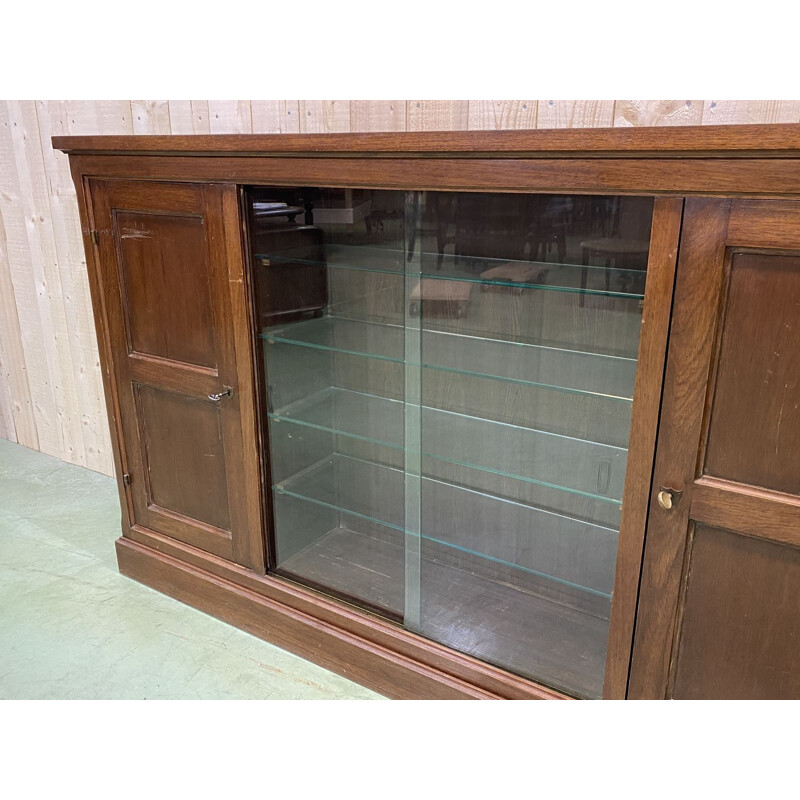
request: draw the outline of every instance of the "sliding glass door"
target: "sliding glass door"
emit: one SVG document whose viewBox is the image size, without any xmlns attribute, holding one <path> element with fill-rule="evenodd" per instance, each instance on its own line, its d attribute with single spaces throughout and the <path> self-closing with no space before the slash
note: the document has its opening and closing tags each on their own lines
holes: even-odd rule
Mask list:
<svg viewBox="0 0 800 800">
<path fill-rule="evenodd" d="M 653 205 L 651 198 L 255 187 L 249 192 L 251 242 L 265 381 L 264 391 L 269 445 L 272 571 L 389 617 L 423 635 L 481 659 L 582 697 L 601 695 Z"/>
</svg>

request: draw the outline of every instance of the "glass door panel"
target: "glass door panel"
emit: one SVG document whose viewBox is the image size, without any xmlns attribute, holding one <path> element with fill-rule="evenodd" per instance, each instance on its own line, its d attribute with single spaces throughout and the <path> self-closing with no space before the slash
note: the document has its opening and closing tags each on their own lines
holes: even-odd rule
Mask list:
<svg viewBox="0 0 800 800">
<path fill-rule="evenodd" d="M 579 696 L 594 697 L 601 694 L 652 216 L 652 198 L 359 190 L 315 188 L 254 188 L 249 192 L 254 278 L 263 351 L 271 484 L 272 570 L 391 617 L 410 629 L 469 654 Z"/>
</svg>

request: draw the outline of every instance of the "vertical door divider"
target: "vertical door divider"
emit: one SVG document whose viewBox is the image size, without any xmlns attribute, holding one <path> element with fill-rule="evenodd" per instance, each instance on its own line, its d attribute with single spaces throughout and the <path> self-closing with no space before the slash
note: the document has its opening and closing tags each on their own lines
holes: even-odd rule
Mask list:
<svg viewBox="0 0 800 800">
<path fill-rule="evenodd" d="M 406 192 L 405 199 L 404 308 L 404 488 L 405 514 L 405 569 L 404 624 L 410 630 L 419 631 L 421 624 L 421 493 L 421 372 L 422 368 L 421 333 L 423 302 L 413 304 L 411 295 L 422 279 L 422 253 L 423 247 L 421 217 L 423 192 Z"/>
</svg>

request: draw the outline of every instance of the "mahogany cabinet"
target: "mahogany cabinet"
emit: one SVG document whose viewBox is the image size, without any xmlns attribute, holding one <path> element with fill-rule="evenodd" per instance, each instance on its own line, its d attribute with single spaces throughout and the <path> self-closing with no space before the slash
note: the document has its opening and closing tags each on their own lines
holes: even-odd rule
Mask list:
<svg viewBox="0 0 800 800">
<path fill-rule="evenodd" d="M 401 698 L 798 698 L 800 686 L 800 125 L 711 128 L 341 135 L 56 137 L 53 145 L 69 154 L 80 207 L 122 511 L 117 551 L 120 572 L 389 696 Z"/>
</svg>

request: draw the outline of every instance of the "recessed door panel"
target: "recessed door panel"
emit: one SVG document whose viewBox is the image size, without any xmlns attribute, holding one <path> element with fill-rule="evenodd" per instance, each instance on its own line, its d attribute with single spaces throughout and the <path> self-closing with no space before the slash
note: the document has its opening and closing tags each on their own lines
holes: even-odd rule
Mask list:
<svg viewBox="0 0 800 800">
<path fill-rule="evenodd" d="M 137 390 L 139 406 L 142 446 L 149 503 L 191 520 L 201 521 L 220 529 L 220 533 L 230 530 L 230 520 L 223 439 L 219 407 L 206 401 L 147 386 L 138 386 Z"/>
<path fill-rule="evenodd" d="M 689 699 L 791 699 L 800 696 L 800 593 L 800 550 L 704 525 L 696 525 L 688 573 L 686 600 L 671 697 Z"/>
<path fill-rule="evenodd" d="M 731 258 L 730 276 L 726 311 L 722 329 L 718 369 L 705 460 L 705 473 L 717 477 L 800 495 L 800 257 L 758 253 L 734 253 Z"/>
<path fill-rule="evenodd" d="M 114 236 L 118 244 L 121 279 L 123 284 L 127 325 L 131 350 L 172 360 L 209 367 L 217 367 L 210 290 L 207 246 L 202 216 L 170 215 L 120 211 L 114 214 Z"/>
</svg>

